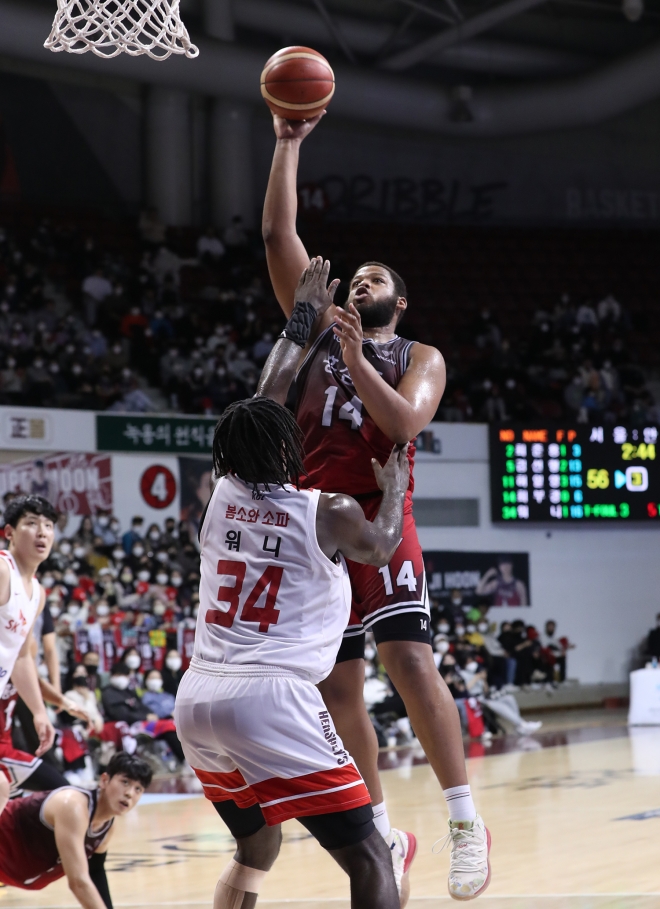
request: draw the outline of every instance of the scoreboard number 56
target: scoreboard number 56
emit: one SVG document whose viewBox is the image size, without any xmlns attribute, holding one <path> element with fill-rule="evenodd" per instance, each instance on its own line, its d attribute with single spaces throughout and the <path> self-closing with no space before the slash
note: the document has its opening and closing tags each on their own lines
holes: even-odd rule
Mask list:
<svg viewBox="0 0 660 909">
<path fill-rule="evenodd" d="M 610 483 L 609 473 L 608 470 L 602 469 L 589 469 L 587 472 L 587 486 L 591 489 L 605 489 L 609 487 Z"/>
</svg>

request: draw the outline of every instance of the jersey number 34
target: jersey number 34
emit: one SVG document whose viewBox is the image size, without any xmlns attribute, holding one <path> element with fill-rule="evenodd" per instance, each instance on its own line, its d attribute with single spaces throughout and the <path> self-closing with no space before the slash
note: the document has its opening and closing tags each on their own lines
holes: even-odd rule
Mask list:
<svg viewBox="0 0 660 909">
<path fill-rule="evenodd" d="M 240 616 L 241 621 L 259 623 L 259 632 L 267 633 L 271 624 L 277 624 L 280 612 L 275 606 L 276 600 L 284 569 L 271 564 L 265 570 L 245 600 Z M 228 628 L 232 626 L 238 609 L 247 566 L 245 562 L 229 560 L 218 560 L 217 574 L 235 578 L 235 584 L 231 586 L 221 585 L 218 590 L 218 601 L 230 603 L 227 612 L 217 609 L 207 609 L 205 622 Z M 267 593 L 264 606 L 256 606 L 257 602 L 266 590 Z"/>
</svg>

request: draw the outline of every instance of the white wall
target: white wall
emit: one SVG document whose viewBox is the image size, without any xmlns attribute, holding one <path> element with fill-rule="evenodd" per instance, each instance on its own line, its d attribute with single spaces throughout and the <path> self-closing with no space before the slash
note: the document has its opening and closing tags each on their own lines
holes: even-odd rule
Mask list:
<svg viewBox="0 0 660 909">
<path fill-rule="evenodd" d="M 577 646 L 569 655 L 569 675 L 585 683 L 623 681 L 627 679 L 631 654 L 654 622 L 655 614 L 660 611 L 660 541 L 656 527 L 567 527 L 563 525 L 514 527 L 493 525 L 490 519 L 489 473 L 486 451 L 486 426 L 473 429 L 482 433 L 482 444 L 472 445 L 466 455 L 479 456 L 481 460 L 453 460 L 459 455 L 458 446 L 450 444 L 453 434 L 465 428 L 446 424 L 433 424 L 447 454 L 432 461 L 423 455 L 415 469 L 415 497 L 442 498 L 475 497 L 480 500 L 480 527 L 419 528 L 422 547 L 429 550 L 487 551 L 527 551 L 530 558 L 530 598 L 533 606 L 526 608 L 492 608 L 488 616 L 497 622 L 518 617 L 540 628 L 549 617 L 557 620 L 559 633 L 568 636 Z"/>
</svg>

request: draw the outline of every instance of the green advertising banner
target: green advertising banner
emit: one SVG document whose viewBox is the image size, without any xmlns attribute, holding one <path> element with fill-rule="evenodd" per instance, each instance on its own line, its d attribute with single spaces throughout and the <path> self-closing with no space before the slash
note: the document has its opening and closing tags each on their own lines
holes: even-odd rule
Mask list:
<svg viewBox="0 0 660 909">
<path fill-rule="evenodd" d="M 217 418 L 199 417 L 186 418 L 152 415 L 118 415 L 96 414 L 96 451 L 141 452 L 184 454 L 209 454 L 212 447 L 213 436 Z"/>
</svg>

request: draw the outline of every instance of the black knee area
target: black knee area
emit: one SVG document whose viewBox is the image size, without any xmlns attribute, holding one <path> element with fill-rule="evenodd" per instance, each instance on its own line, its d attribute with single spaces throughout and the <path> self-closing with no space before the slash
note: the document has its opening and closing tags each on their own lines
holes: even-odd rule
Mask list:
<svg viewBox="0 0 660 909">
<path fill-rule="evenodd" d="M 340 663 L 355 659 L 364 659 L 365 651 L 365 644 L 366 636 L 364 632 L 360 634 L 343 638 L 336 658 L 335 663 Z"/>
<path fill-rule="evenodd" d="M 267 824 L 259 805 L 254 805 L 248 808 L 240 808 L 234 801 L 213 802 L 215 809 L 227 826 L 236 840 L 254 835 Z"/>
<path fill-rule="evenodd" d="M 297 819 L 316 839 L 323 848 L 329 851 L 337 850 L 360 843 L 371 835 L 376 829 L 373 820 L 373 812 L 371 804 L 340 812 L 320 815 L 301 817 Z"/>
<path fill-rule="evenodd" d="M 60 787 L 70 785 L 66 777 L 50 764 L 42 762 L 28 778 L 21 784 L 21 788 L 33 791 L 48 791 L 56 789 Z"/>
</svg>

